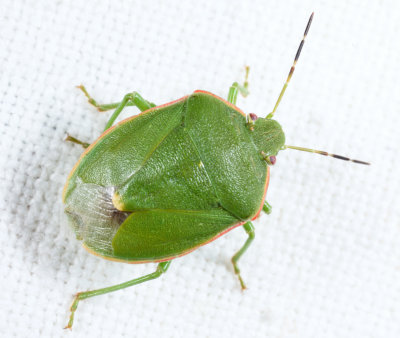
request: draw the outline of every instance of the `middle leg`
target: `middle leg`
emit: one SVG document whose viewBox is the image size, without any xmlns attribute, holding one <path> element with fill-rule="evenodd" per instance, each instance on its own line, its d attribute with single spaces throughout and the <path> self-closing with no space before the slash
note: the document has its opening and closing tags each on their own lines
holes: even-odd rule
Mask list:
<svg viewBox="0 0 400 338">
<path fill-rule="evenodd" d="M 96 102 L 89 94 L 84 86 L 81 85 L 77 87 L 82 90 L 85 95 L 88 99 L 88 102 L 94 106 L 100 111 L 104 111 L 116 108 L 114 112 L 108 121 L 104 130 L 104 131 L 110 128 L 113 124 L 119 115 L 126 106 L 134 106 L 138 107 L 140 111 L 144 111 L 156 106 L 155 104 L 148 101 L 143 98 L 139 93 L 135 92 L 130 93 L 125 95 L 121 102 L 114 103 L 101 105 Z M 85 148 L 89 147 L 89 143 L 81 141 L 72 136 L 68 135 L 65 140 L 78 144 Z"/>
<path fill-rule="evenodd" d="M 255 231 L 254 227 L 251 222 L 248 222 L 243 225 L 244 229 L 248 235 L 248 238 L 242 248 L 231 258 L 234 269 L 235 274 L 238 276 L 241 286 L 242 290 L 246 289 L 246 286 L 240 274 L 240 270 L 237 264 L 237 262 L 244 253 L 248 248 L 254 239 L 255 237 Z"/>
<path fill-rule="evenodd" d="M 76 87 L 81 90 L 88 99 L 88 102 L 100 111 L 106 111 L 117 108 L 119 106 L 121 102 L 117 102 L 106 104 L 99 104 L 87 91 L 84 85 L 80 85 Z M 151 108 L 156 106 L 155 104 L 149 101 L 145 100 L 147 105 L 146 106 Z M 133 106 L 136 105 L 132 102 L 129 102 L 125 105 L 129 106 Z"/>
</svg>

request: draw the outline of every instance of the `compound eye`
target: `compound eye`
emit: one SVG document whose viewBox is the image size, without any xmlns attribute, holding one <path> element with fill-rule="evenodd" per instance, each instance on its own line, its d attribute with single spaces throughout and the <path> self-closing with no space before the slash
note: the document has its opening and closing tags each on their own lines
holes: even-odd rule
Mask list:
<svg viewBox="0 0 400 338">
<path fill-rule="evenodd" d="M 268 156 L 267 159 L 267 163 L 270 165 L 274 165 L 276 162 L 276 156 Z"/>
<path fill-rule="evenodd" d="M 276 162 L 276 156 L 272 155 L 268 156 L 264 151 L 261 151 L 261 155 L 262 155 L 264 161 L 266 161 L 268 165 L 274 165 Z"/>
</svg>

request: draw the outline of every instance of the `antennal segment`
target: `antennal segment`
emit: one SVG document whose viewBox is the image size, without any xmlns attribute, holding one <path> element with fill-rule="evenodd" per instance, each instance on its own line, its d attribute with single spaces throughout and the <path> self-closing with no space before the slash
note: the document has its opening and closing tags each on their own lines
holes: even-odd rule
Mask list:
<svg viewBox="0 0 400 338">
<path fill-rule="evenodd" d="M 295 56 L 294 61 L 289 73 L 286 81 L 281 91 L 277 101 L 272 112 L 266 117 L 268 118 L 272 118 L 284 94 L 294 72 L 296 64 L 298 60 L 304 44 L 305 39 L 307 35 L 313 19 L 314 13 L 315 12 L 313 12 L 310 17 L 308 22 L 302 39 Z"/>
<path fill-rule="evenodd" d="M 307 148 L 300 147 L 288 145 L 286 145 L 285 144 L 284 149 L 288 148 L 297 150 L 302 151 L 319 154 L 321 155 L 333 157 L 334 158 L 352 162 L 365 165 L 370 165 L 370 163 L 358 160 L 348 158 L 340 155 L 332 154 L 329 153 L 324 151 L 311 149 Z"/>
</svg>

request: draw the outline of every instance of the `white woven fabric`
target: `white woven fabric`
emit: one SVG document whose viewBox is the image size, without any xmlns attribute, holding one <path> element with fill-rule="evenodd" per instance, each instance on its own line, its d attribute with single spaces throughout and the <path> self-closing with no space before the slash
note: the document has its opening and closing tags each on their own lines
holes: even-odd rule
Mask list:
<svg viewBox="0 0 400 338">
<path fill-rule="evenodd" d="M 79 337 L 400 337 L 400 198 L 399 161 L 400 101 L 399 66 L 400 5 L 398 1 L 224 1 L 24 1 L 2 0 L 0 4 L 0 258 L 0 337 L 59 337 L 69 334 Z M 250 65 L 250 96 L 238 99 L 238 107 L 263 117 L 271 111 L 286 77 L 309 16 L 314 9 L 315 18 L 291 83 L 276 114 L 286 133 L 288 144 L 312 147 L 371 161 L 373 165 L 368 167 L 292 150 L 281 152 L 273 169 L 267 198 L 274 211 L 256 221 L 256 241 L 240 261 L 243 278 L 250 289 L 242 293 L 229 260 L 246 239 L 245 231 L 238 229 L 189 255 L 173 261 L 167 274 L 157 280 L 111 294 L 81 301 L 71 333 L 61 330 L 67 324 L 73 293 L 113 285 L 154 271 L 156 264 L 130 265 L 105 261 L 86 252 L 75 239 L 62 217 L 61 193 L 66 177 L 82 151 L 80 147 L 63 141 L 66 132 L 90 143 L 99 135 L 110 114 L 97 112 L 74 86 L 83 82 L 95 98 L 104 103 L 120 100 L 125 93 L 136 90 L 153 102 L 162 104 L 202 88 L 225 98 L 230 83 L 244 79 L 244 65 Z M 121 118 L 136 112 L 130 108 Z"/>
</svg>

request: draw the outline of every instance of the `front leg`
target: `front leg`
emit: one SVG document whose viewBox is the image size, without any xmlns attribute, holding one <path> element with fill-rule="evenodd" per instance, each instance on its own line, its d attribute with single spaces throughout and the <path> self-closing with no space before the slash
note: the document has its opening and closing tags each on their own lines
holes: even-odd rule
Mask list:
<svg viewBox="0 0 400 338">
<path fill-rule="evenodd" d="M 229 90 L 228 96 L 227 100 L 231 103 L 235 105 L 237 100 L 237 97 L 239 92 L 245 97 L 249 94 L 248 89 L 248 82 L 249 66 L 246 66 L 245 82 L 241 85 L 235 81 L 232 85 Z"/>
</svg>

